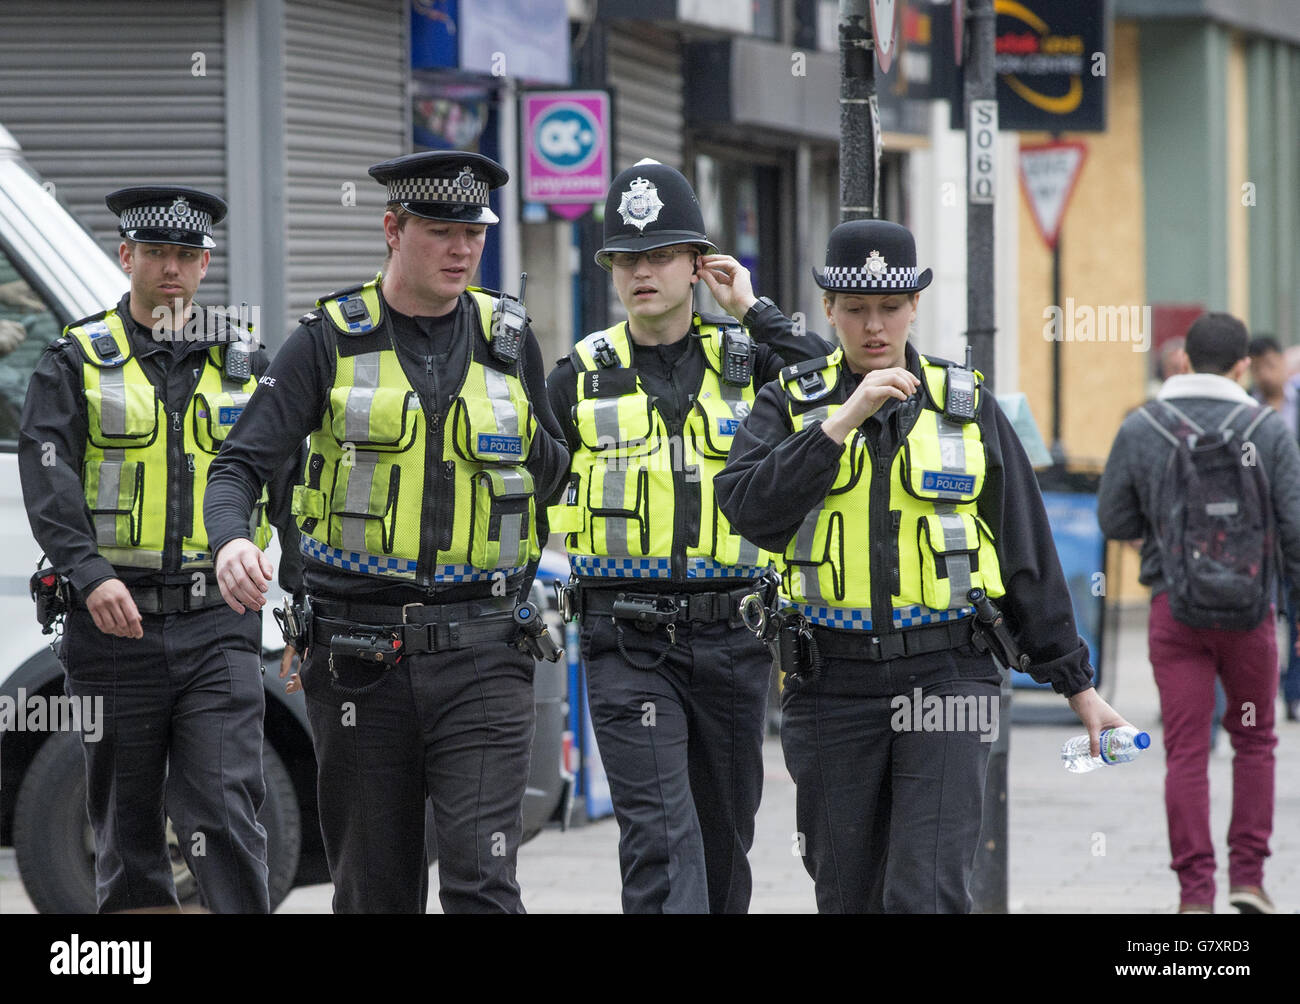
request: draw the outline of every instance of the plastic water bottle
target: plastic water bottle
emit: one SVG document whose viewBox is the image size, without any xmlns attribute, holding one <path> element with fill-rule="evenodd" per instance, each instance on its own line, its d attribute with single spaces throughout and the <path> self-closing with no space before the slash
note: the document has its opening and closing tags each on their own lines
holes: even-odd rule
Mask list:
<svg viewBox="0 0 1300 1004">
<path fill-rule="evenodd" d="M 1100 757 L 1090 756 L 1090 738 L 1087 733 L 1073 737 L 1065 742 L 1062 748 L 1061 755 L 1066 770 L 1073 773 L 1085 773 L 1100 767 L 1125 763 L 1136 759 L 1139 753 L 1150 746 L 1150 735 L 1132 726 L 1102 730 L 1100 737 Z"/>
</svg>

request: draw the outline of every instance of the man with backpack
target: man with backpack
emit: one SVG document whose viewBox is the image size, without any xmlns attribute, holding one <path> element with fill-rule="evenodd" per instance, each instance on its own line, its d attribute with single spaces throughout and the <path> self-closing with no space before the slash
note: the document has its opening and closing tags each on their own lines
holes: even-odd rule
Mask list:
<svg viewBox="0 0 1300 1004">
<path fill-rule="evenodd" d="M 1097 517 L 1107 538 L 1142 539 L 1140 581 L 1153 589 L 1148 648 L 1160 696 L 1167 760 L 1166 807 L 1173 868 L 1180 878 L 1180 913 L 1213 913 L 1215 862 L 1210 826 L 1208 770 L 1209 720 L 1213 713 L 1215 676 L 1221 679 L 1228 698 L 1223 724 L 1234 748 L 1232 817 L 1229 832 L 1229 903 L 1247 914 L 1276 912 L 1262 885 L 1274 807 L 1274 701 L 1278 680 L 1274 603 L 1281 571 L 1291 583 L 1300 583 L 1300 447 L 1277 413 L 1254 402 L 1238 383 L 1249 366 L 1247 330 L 1239 320 L 1225 313 L 1207 313 L 1191 324 L 1184 346 L 1193 372 L 1167 378 L 1156 398 L 1127 416 L 1113 445 L 1100 486 Z"/>
</svg>

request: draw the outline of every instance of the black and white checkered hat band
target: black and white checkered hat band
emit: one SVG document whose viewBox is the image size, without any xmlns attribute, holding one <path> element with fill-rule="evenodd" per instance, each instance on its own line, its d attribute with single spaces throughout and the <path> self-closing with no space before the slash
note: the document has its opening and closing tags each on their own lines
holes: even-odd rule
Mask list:
<svg viewBox="0 0 1300 1004">
<path fill-rule="evenodd" d="M 905 289 L 917 285 L 917 269 L 913 267 L 886 267 L 880 275 L 864 267 L 826 267 L 821 275 L 825 286 L 833 288 L 855 289 L 867 289 L 874 288 L 883 289 L 900 288 Z"/>
<path fill-rule="evenodd" d="M 176 203 L 165 205 L 145 205 L 132 207 L 123 211 L 120 218 L 120 225 L 123 231 L 146 229 L 160 229 L 190 231 L 208 236 L 212 235 L 212 214 L 187 205 L 184 215 L 178 215 L 173 211 Z"/>
<path fill-rule="evenodd" d="M 411 178 L 395 179 L 388 182 L 388 197 L 390 202 L 426 202 L 457 203 L 478 206 L 487 206 L 489 187 L 486 182 L 474 181 L 467 186 L 462 185 L 458 178 Z"/>
</svg>

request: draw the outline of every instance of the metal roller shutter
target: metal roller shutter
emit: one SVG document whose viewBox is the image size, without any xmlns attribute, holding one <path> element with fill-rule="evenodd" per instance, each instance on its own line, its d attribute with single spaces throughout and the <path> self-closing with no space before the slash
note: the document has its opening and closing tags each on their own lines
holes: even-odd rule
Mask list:
<svg viewBox="0 0 1300 1004">
<path fill-rule="evenodd" d="M 640 23 L 633 28 L 610 27 L 607 46 L 607 81 L 616 94 L 615 117 L 616 172 L 647 156 L 678 169 L 683 169 L 683 75 L 681 45 L 676 35 L 650 24 Z"/>
<path fill-rule="evenodd" d="M 407 81 L 409 76 L 408 9 L 403 0 L 325 0 L 318 2 L 291 0 L 285 4 L 285 125 L 288 306 L 294 317 L 309 309 L 324 293 L 374 277 L 385 255 L 381 221 L 386 200 L 384 190 L 367 175 L 369 165 L 408 152 L 410 124 L 407 108 Z"/>
<path fill-rule="evenodd" d="M 156 0 L 90 4 L 73 0 L 44 0 L 40 3 L 0 4 L 0 120 L 18 140 L 32 166 L 56 187 L 56 192 L 114 258 L 118 251 L 117 221 L 103 204 L 105 193 L 132 184 L 176 183 L 226 196 L 223 6 L 221 0 L 190 0 L 185 4 Z M 228 304 L 226 245 L 220 225 L 216 232 L 218 247 L 198 298 L 209 304 Z"/>
</svg>

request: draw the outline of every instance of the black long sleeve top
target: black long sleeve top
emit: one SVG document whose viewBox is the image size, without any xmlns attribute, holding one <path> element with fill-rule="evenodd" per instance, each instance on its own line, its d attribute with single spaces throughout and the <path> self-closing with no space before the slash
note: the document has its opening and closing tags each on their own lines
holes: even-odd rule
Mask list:
<svg viewBox="0 0 1300 1004">
<path fill-rule="evenodd" d="M 246 523 L 261 480 L 321 424 L 335 377 L 334 333 L 319 310 L 306 315 L 277 354 L 255 394 L 212 466 L 203 510 L 214 552 L 233 538 L 247 537 Z M 402 369 L 427 413 L 446 413 L 458 388 L 448 382 L 445 374 L 462 372 L 471 347 L 469 323 L 477 324 L 477 311 L 468 295 L 463 293 L 454 311 L 440 317 L 409 317 L 383 304 Z M 428 588 L 342 570 L 304 556 L 305 589 L 312 594 L 343 599 L 364 596 L 367 603 L 401 605 L 408 603 L 448 603 L 483 598 L 491 594 L 491 581 Z M 544 546 L 548 532 L 542 500 L 555 493 L 569 462 L 563 435 L 548 406 L 540 349 L 530 328 L 523 342 L 523 381 L 539 425 L 526 466 L 533 476 L 537 500 L 538 539 Z M 525 594 L 535 572 L 535 562 L 508 586 L 511 593 Z"/>
<path fill-rule="evenodd" d="M 32 533 L 54 568 L 68 578 L 82 600 L 101 582 L 116 577 L 133 586 L 190 584 L 192 573 L 123 568 L 117 569 L 99 553 L 82 482 L 88 420 L 82 373 L 83 356 L 73 340 L 63 336 L 50 344 L 33 371 L 24 405 L 17 459 Z M 131 316 L 128 292 L 115 307 L 129 338 L 132 351 L 169 413 L 184 412 L 200 376 L 201 354 L 211 348 L 212 340 L 160 340 Z M 281 587 L 290 593 L 300 587 L 301 575 L 297 528 L 291 513 L 292 489 L 303 462 L 301 454 L 291 451 L 280 463 L 267 471 L 268 517 L 279 533 L 282 555 L 278 576 Z M 260 377 L 270 366 L 266 352 L 259 348 L 252 356 L 252 373 Z M 223 332 L 225 326 L 215 319 L 205 332 Z M 262 492 L 260 481 L 254 499 Z"/>
<path fill-rule="evenodd" d="M 978 512 L 992 531 L 1006 595 L 998 601 L 1015 640 L 1032 661 L 1030 675 L 1069 697 L 1092 686 L 1088 648 L 1077 632 L 1070 598 L 1035 475 L 1017 435 L 991 393 L 982 393 L 978 421 L 987 456 L 985 483 L 978 501 Z M 834 481 L 844 445 L 834 442 L 814 421 L 796 434 L 790 422 L 783 385 L 776 381 L 764 387 L 736 435 L 725 469 L 714 480 L 721 509 L 740 534 L 767 550 L 783 552 L 808 512 L 822 501 Z M 905 402 L 890 398 L 862 427 L 873 458 L 893 458 L 921 408 L 920 390 Z M 842 363 L 845 377 L 827 402 L 843 403 L 862 380 Z M 918 377 L 922 377 L 918 351 L 908 342 L 905 366 Z M 763 322 L 779 326 L 791 323 L 768 315 Z"/>
</svg>

